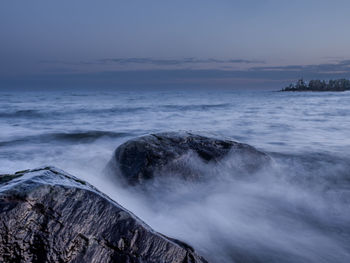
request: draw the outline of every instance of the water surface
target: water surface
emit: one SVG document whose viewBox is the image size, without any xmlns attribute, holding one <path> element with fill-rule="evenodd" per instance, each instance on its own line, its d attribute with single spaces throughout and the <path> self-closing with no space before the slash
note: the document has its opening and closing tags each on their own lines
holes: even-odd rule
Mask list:
<svg viewBox="0 0 350 263">
<path fill-rule="evenodd" d="M 217 92 L 150 92 L 42 92 L 0 93 L 0 174 L 46 165 L 53 165 L 88 181 L 133 212 L 156 230 L 189 243 L 212 262 L 350 262 L 350 136 L 350 92 L 338 93 L 299 93 L 223 91 Z M 208 177 L 216 179 L 196 184 L 190 184 L 175 180 L 161 183 L 167 186 L 164 192 L 152 184 L 150 193 L 146 196 L 135 189 L 128 189 L 118 186 L 103 174 L 103 170 L 118 145 L 131 138 L 149 133 L 180 130 L 244 142 L 270 154 L 274 159 L 274 164 L 253 175 L 238 176 L 230 167 L 230 162 L 218 167 L 205 167 L 200 163 Z"/>
</svg>

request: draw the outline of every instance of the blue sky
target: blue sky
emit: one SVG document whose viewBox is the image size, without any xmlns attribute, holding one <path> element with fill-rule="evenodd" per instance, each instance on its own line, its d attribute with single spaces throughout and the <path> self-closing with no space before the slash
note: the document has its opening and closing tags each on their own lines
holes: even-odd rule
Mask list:
<svg viewBox="0 0 350 263">
<path fill-rule="evenodd" d="M 342 0 L 296 0 L 292 1 L 282 0 L 197 0 L 179 0 L 175 1 L 161 0 L 100 0 L 62 0 L 58 1 L 36 0 L 31 1 L 5 0 L 0 3 L 0 89 L 23 88 L 71 88 L 88 86 L 92 88 L 111 87 L 139 87 L 143 86 L 186 87 L 203 86 L 215 88 L 221 86 L 231 88 L 276 88 L 300 77 L 326 79 L 350 76 L 350 36 L 349 32 L 350 18 L 350 1 Z"/>
</svg>

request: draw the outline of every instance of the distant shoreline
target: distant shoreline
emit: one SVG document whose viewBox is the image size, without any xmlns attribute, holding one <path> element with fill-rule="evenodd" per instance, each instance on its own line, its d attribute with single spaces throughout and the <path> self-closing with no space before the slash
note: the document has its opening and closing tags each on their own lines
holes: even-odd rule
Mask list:
<svg viewBox="0 0 350 263">
<path fill-rule="evenodd" d="M 307 83 L 302 79 L 299 79 L 295 84 L 291 84 L 287 87 L 279 91 L 282 92 L 340 92 L 349 91 L 350 89 L 350 80 L 346 79 L 331 80 L 327 82 L 323 80 L 324 81 L 318 80 L 312 80 Z"/>
<path fill-rule="evenodd" d="M 278 90 L 278 92 L 341 92 L 350 91 L 348 90 L 313 90 L 309 89 L 305 90 L 289 90 L 281 89 L 283 90 Z"/>
</svg>

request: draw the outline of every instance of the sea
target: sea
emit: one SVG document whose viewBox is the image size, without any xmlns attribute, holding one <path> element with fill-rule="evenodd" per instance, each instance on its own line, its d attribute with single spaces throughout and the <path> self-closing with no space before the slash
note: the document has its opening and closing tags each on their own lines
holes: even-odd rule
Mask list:
<svg viewBox="0 0 350 263">
<path fill-rule="evenodd" d="M 54 166 L 85 180 L 133 213 L 156 231 L 189 244 L 210 262 L 329 263 L 350 263 L 350 92 L 297 92 L 192 90 L 188 91 L 144 91 L 71 91 L 0 92 L 0 173 L 11 173 L 21 170 L 47 166 Z M 105 168 L 117 147 L 129 139 L 148 134 L 169 131 L 184 131 L 207 136 L 247 143 L 272 156 L 273 164 L 260 170 L 253 174 L 237 175 L 230 165 L 216 166 L 214 174 L 210 168 L 206 175 L 209 179 L 198 183 L 173 180 L 162 182 L 164 186 L 152 185 L 147 192 L 118 184 L 117 179 L 105 174 Z"/>
</svg>

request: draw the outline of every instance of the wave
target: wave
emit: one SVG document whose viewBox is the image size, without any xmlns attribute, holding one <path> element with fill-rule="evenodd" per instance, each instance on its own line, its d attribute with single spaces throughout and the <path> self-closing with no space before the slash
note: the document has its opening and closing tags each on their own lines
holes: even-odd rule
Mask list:
<svg viewBox="0 0 350 263">
<path fill-rule="evenodd" d="M 179 238 L 193 245 L 209 262 L 240 262 L 261 263 L 265 262 L 304 263 L 350 262 L 349 244 L 350 240 L 350 213 L 348 208 L 350 203 L 350 158 L 324 153 L 313 152 L 296 154 L 272 153 L 274 160 L 273 164 L 260 170 L 255 174 L 243 174 L 235 171 L 222 163 L 214 167 L 210 164 L 204 164 L 189 155 L 191 164 L 201 170 L 208 180 L 196 183 L 191 183 L 178 180 L 171 170 L 163 171 L 170 176 L 149 183 L 141 189 L 136 188 L 123 195 L 129 198 L 138 198 L 139 204 L 133 199 L 126 206 L 147 222 L 156 227 L 157 231 Z M 114 189 L 109 195 L 123 191 Z M 120 199 L 120 195 L 115 195 L 116 200 Z M 229 158 L 228 162 L 236 160 Z"/>
<path fill-rule="evenodd" d="M 43 114 L 40 112 L 36 110 L 29 109 L 27 110 L 19 110 L 11 112 L 7 112 L 7 111 L 0 112 L 0 118 L 10 118 L 19 117 L 23 118 L 32 117 L 43 117 Z"/>
<path fill-rule="evenodd" d="M 38 118 L 52 118 L 56 119 L 74 115 L 89 115 L 120 114 L 124 114 L 140 112 L 146 111 L 152 109 L 156 109 L 168 111 L 175 111 L 179 112 L 186 111 L 202 111 L 208 110 L 223 109 L 227 108 L 232 105 L 228 103 L 224 103 L 220 104 L 209 104 L 187 105 L 161 105 L 157 108 L 153 108 L 142 106 L 116 106 L 108 108 L 85 108 L 69 109 L 57 111 L 53 110 L 49 111 L 32 109 L 27 109 L 12 111 L 0 111 L 0 118 L 23 118 L 27 119 Z"/>
<path fill-rule="evenodd" d="M 69 116 L 82 114 L 86 115 L 103 114 L 117 114 L 132 113 L 149 109 L 146 107 L 136 107 L 114 106 L 116 107 L 97 109 L 87 109 L 87 108 L 67 110 L 61 111 L 63 110 L 57 111 L 42 111 L 31 109 L 20 110 L 14 111 L 0 111 L 0 118 L 49 118 L 47 117 L 53 118 Z"/>
<path fill-rule="evenodd" d="M 147 107 L 113 107 L 111 108 L 101 109 L 97 109 L 85 111 L 82 112 L 84 113 L 120 113 L 128 113 L 142 111 L 150 109 Z"/>
<path fill-rule="evenodd" d="M 163 105 L 160 107 L 169 110 L 189 111 L 196 111 L 214 109 L 220 109 L 229 107 L 232 104 L 228 103 L 223 103 L 219 104 L 207 104 L 189 105 Z"/>
<path fill-rule="evenodd" d="M 98 139 L 105 138 L 119 138 L 124 137 L 130 135 L 129 133 L 106 131 L 90 130 L 92 131 L 81 131 L 65 133 L 66 132 L 58 133 L 50 133 L 37 135 L 33 136 L 29 136 L 17 138 L 13 140 L 0 142 L 0 146 L 10 146 L 22 144 L 39 143 L 50 143 L 54 142 L 71 143 L 90 143 Z"/>
</svg>

